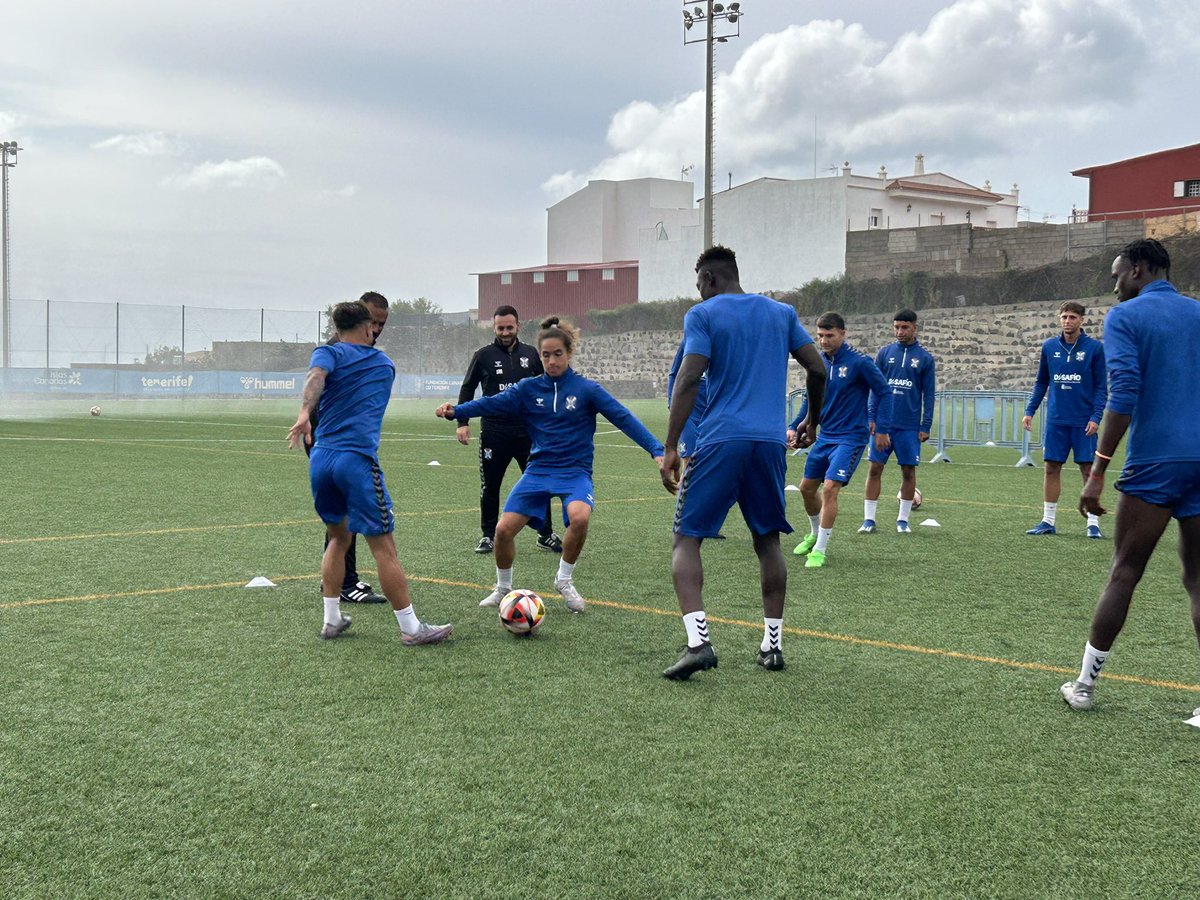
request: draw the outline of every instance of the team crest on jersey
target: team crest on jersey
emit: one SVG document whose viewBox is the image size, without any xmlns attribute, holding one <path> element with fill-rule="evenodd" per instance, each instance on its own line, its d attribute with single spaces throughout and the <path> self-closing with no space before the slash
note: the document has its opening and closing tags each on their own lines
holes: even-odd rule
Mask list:
<svg viewBox="0 0 1200 900">
<path fill-rule="evenodd" d="M 529 357 L 519 357 L 519 363 L 522 368 L 529 368 Z"/>
<path fill-rule="evenodd" d="M 913 359 L 910 364 L 911 369 L 912 368 L 918 368 L 919 364 L 919 360 L 915 359 Z"/>
<path fill-rule="evenodd" d="M 1055 359 L 1061 358 L 1061 352 L 1057 351 L 1055 351 L 1054 356 Z"/>
<path fill-rule="evenodd" d="M 678 452 L 681 457 L 687 454 L 687 446 L 685 442 L 681 441 L 678 444 Z"/>
<path fill-rule="evenodd" d="M 1077 351 L 1076 354 L 1076 361 L 1083 361 L 1086 355 L 1086 351 Z"/>
<path fill-rule="evenodd" d="M 544 398 L 538 397 L 534 399 L 537 407 L 544 407 Z"/>
<path fill-rule="evenodd" d="M 577 397 L 573 395 L 569 395 L 566 399 L 566 409 L 571 410 L 576 409 L 576 405 Z"/>
<path fill-rule="evenodd" d="M 890 365 L 894 364 L 895 359 L 893 356 L 889 356 L 887 360 L 887 364 Z"/>
<path fill-rule="evenodd" d="M 843 378 L 847 377 L 848 366 L 840 366 L 838 369 L 838 377 Z"/>
</svg>

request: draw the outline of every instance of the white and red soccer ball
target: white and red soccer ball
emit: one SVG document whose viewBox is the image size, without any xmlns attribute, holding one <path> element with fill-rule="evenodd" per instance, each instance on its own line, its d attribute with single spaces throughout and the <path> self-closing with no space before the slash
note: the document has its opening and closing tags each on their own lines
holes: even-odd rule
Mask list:
<svg viewBox="0 0 1200 900">
<path fill-rule="evenodd" d="M 517 589 L 509 592 L 502 600 L 499 607 L 499 618 L 505 629 L 518 636 L 532 635 L 540 628 L 545 618 L 546 612 L 545 604 L 540 596 L 531 590 Z"/>
</svg>

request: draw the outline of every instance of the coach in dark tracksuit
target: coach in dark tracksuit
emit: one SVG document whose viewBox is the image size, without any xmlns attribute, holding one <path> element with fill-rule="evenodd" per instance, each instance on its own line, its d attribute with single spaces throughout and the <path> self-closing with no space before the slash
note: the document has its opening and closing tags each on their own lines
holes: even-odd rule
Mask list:
<svg viewBox="0 0 1200 900">
<path fill-rule="evenodd" d="M 460 390 L 458 404 L 466 403 L 474 397 L 477 387 L 482 386 L 483 396 L 490 397 L 500 393 L 524 378 L 544 374 L 542 365 L 536 348 L 518 341 L 519 321 L 517 310 L 508 304 L 496 308 L 493 318 L 494 341 L 474 354 Z M 521 471 L 525 471 L 531 449 L 531 440 L 522 421 L 515 417 L 483 416 L 479 451 L 481 486 L 480 500 L 482 537 L 475 549 L 476 553 L 491 553 L 499 514 L 499 492 L 508 466 L 515 458 Z M 554 552 L 562 552 L 561 538 L 552 531 L 549 503 L 537 543 L 539 548 Z M 456 438 L 465 446 L 471 438 L 467 419 L 459 419 Z"/>
</svg>

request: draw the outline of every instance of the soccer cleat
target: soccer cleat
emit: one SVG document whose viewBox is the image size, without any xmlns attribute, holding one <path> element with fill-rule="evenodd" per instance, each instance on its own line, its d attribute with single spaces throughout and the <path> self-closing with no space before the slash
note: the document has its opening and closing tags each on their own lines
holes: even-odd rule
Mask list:
<svg viewBox="0 0 1200 900">
<path fill-rule="evenodd" d="M 793 555 L 802 556 L 808 555 L 815 545 L 818 536 L 814 534 L 809 534 L 793 549 Z"/>
<path fill-rule="evenodd" d="M 567 608 L 572 612 L 577 613 L 582 613 L 585 609 L 585 600 L 579 593 L 570 579 L 556 579 L 555 584 L 556 588 L 562 596 L 566 603 Z"/>
<path fill-rule="evenodd" d="M 421 622 L 417 631 L 412 634 L 402 633 L 402 641 L 405 646 L 413 646 L 438 643 L 442 642 L 452 634 L 453 628 L 452 624 L 436 626 Z"/>
<path fill-rule="evenodd" d="M 905 534 L 911 533 L 911 529 L 908 521 L 904 520 L 898 520 L 896 524 L 896 529 L 898 533 Z"/>
<path fill-rule="evenodd" d="M 697 648 L 685 648 L 679 659 L 673 664 L 663 671 L 663 677 L 673 680 L 686 680 L 696 672 L 718 667 L 718 660 L 715 651 L 710 643 L 704 642 Z"/>
<path fill-rule="evenodd" d="M 352 623 L 351 617 L 342 615 L 338 623 L 334 624 L 325 623 L 319 635 L 322 640 L 330 640 L 338 637 L 346 631 Z"/>
<path fill-rule="evenodd" d="M 1088 539 L 1102 539 L 1102 534 L 1098 525 L 1088 525 L 1086 531 Z"/>
<path fill-rule="evenodd" d="M 494 607 L 498 607 L 503 599 L 511 589 L 504 589 L 497 585 L 491 593 L 479 602 L 479 607 L 483 608 Z"/>
<path fill-rule="evenodd" d="M 865 519 L 858 530 L 858 533 L 863 534 L 868 534 L 875 533 L 876 529 L 876 525 L 875 520 Z"/>
<path fill-rule="evenodd" d="M 1056 526 L 1043 520 L 1032 528 L 1026 531 L 1026 535 L 1056 535 Z"/>
<path fill-rule="evenodd" d="M 768 670 L 775 671 L 782 670 L 785 666 L 783 654 L 781 648 L 775 648 L 768 651 L 764 651 L 760 650 L 757 655 L 757 664 L 762 667 Z"/>
<path fill-rule="evenodd" d="M 371 585 L 359 580 L 352 588 L 342 590 L 340 594 L 340 601 L 344 603 L 353 603 L 374 604 L 387 602 L 387 598 L 383 595 L 375 593 Z"/>
<path fill-rule="evenodd" d="M 824 567 L 826 563 L 826 554 L 815 549 L 809 552 L 805 564 L 805 568 L 817 568 Z"/>
<path fill-rule="evenodd" d="M 492 538 L 485 536 L 481 538 L 481 539 L 473 551 L 478 554 L 485 554 L 492 553 L 494 549 L 494 542 Z"/>
<path fill-rule="evenodd" d="M 1063 684 L 1060 689 L 1061 696 L 1073 710 L 1087 710 L 1093 707 L 1094 684 L 1086 685 L 1077 681 L 1071 681 Z"/>
<path fill-rule="evenodd" d="M 539 535 L 535 545 L 540 549 L 561 554 L 562 550 L 562 541 L 559 535 L 552 532 L 545 536 Z"/>
</svg>

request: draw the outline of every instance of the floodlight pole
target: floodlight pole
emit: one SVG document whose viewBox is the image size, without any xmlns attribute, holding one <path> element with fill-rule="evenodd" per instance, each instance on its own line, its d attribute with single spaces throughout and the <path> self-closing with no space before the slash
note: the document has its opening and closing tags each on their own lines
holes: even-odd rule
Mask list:
<svg viewBox="0 0 1200 900">
<path fill-rule="evenodd" d="M 740 28 L 737 24 L 742 16 L 741 5 L 737 0 L 727 5 L 706 0 L 706 10 L 685 2 L 683 11 L 684 25 L 684 44 L 697 43 L 703 39 L 706 45 L 705 126 L 705 191 L 703 209 L 704 250 L 714 245 L 713 211 L 713 198 L 715 186 L 714 167 L 714 98 L 715 42 L 727 42 L 729 37 L 740 36 Z M 688 32 L 699 19 L 705 22 L 705 37 L 689 39 Z M 715 24 L 718 20 L 735 27 L 733 31 L 715 35 Z"/>
<path fill-rule="evenodd" d="M 0 268 L 0 326 L 3 362 L 3 368 L 11 367 L 10 350 L 10 249 L 9 226 L 9 183 L 8 169 L 17 165 L 17 153 L 21 149 L 16 141 L 0 141 L 0 210 Z"/>
</svg>

